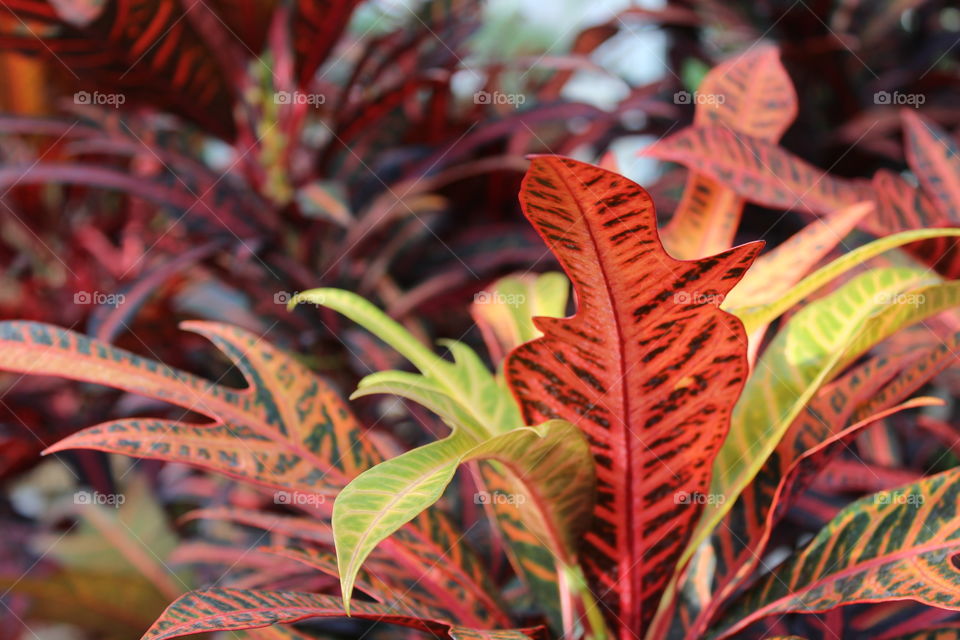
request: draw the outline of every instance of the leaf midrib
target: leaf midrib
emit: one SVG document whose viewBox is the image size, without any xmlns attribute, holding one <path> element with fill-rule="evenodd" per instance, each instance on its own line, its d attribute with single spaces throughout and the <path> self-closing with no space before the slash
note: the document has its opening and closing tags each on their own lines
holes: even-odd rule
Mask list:
<svg viewBox="0 0 960 640">
<path fill-rule="evenodd" d="M 610 279 L 600 247 L 592 227 L 590 219 L 581 203 L 578 193 L 564 177 L 558 169 L 551 167 L 557 177 L 570 194 L 580 214 L 597 258 L 597 264 L 602 276 L 603 285 L 611 308 L 618 346 L 619 385 L 623 415 L 620 420 L 630 415 L 628 395 L 626 389 L 625 341 L 619 321 L 620 316 Z M 634 524 L 635 519 L 632 507 L 633 501 L 633 477 L 632 448 L 626 445 L 626 440 L 621 427 L 621 438 L 626 459 L 623 504 L 627 506 L 623 515 L 627 531 L 636 531 Z M 618 566 L 623 566 L 625 562 L 631 568 L 626 581 L 629 586 L 631 598 L 639 595 L 637 586 L 643 571 L 637 569 L 633 560 L 633 545 L 627 544 L 628 557 L 618 559 Z M 621 547 L 622 531 L 617 531 L 617 542 L 618 551 Z M 640 617 L 640 611 L 632 611 L 627 615 Z M 619 599 L 620 590 L 616 589 Z"/>
</svg>

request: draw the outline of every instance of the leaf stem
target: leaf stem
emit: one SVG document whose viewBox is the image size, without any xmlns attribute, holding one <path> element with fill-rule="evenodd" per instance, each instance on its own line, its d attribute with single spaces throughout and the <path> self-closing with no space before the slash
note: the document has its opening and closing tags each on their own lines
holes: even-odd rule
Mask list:
<svg viewBox="0 0 960 640">
<path fill-rule="evenodd" d="M 580 567 L 576 565 L 565 565 L 558 561 L 558 570 L 561 604 L 564 626 L 564 638 L 576 638 L 576 625 L 581 618 L 586 618 L 586 632 L 585 637 L 589 640 L 607 640 L 611 637 L 608 631 L 598 603 L 589 587 Z M 578 600 L 585 614 L 576 620 L 572 620 L 573 605 Z M 571 613 L 568 619 L 568 606 Z"/>
</svg>

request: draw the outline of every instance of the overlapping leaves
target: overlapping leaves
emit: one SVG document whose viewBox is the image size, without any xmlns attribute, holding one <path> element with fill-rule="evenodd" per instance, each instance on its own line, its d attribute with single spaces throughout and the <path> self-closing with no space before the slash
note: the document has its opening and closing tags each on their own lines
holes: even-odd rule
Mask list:
<svg viewBox="0 0 960 640">
<path fill-rule="evenodd" d="M 184 328 L 206 336 L 243 372 L 249 386 L 244 389 L 229 388 L 58 327 L 29 322 L 5 322 L 0 325 L 0 369 L 38 375 L 55 375 L 109 386 L 178 406 L 185 411 L 207 416 L 212 422 L 201 424 L 161 418 L 132 418 L 115 420 L 80 431 L 49 448 L 48 452 L 85 448 L 186 463 L 281 490 L 334 494 L 349 479 L 381 458 L 371 442 L 361 437 L 363 428 L 336 393 L 307 368 L 249 332 L 224 325 L 202 322 L 184 323 Z"/>
<path fill-rule="evenodd" d="M 586 441 L 569 423 L 559 420 L 547 421 L 535 428 L 523 427 L 514 401 L 471 349 L 462 343 L 446 341 L 455 361 L 440 359 L 402 327 L 364 299 L 344 291 L 320 289 L 302 293 L 293 303 L 307 301 L 333 308 L 372 331 L 415 365 L 421 373 L 397 371 L 378 372 L 362 379 L 354 396 L 387 392 L 416 401 L 438 414 L 452 428 L 450 436 L 380 463 L 351 482 L 338 496 L 334 506 L 333 523 L 345 605 L 348 609 L 354 578 L 370 551 L 404 524 L 438 500 L 460 464 L 473 458 L 497 460 L 502 470 L 517 486 L 530 488 L 515 498 L 530 501 L 524 512 L 524 522 L 565 566 L 574 563 L 578 533 L 585 525 L 592 506 L 594 474 Z"/>
</svg>

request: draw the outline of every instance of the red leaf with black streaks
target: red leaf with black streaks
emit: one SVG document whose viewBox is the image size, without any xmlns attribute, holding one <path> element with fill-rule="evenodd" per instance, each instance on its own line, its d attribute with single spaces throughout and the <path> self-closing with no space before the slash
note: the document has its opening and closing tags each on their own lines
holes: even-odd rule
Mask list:
<svg viewBox="0 0 960 640">
<path fill-rule="evenodd" d="M 872 195 L 864 184 L 835 177 L 809 164 L 774 144 L 736 132 L 725 126 L 693 126 L 658 142 L 645 150 L 642 154 L 682 164 L 719 182 L 747 200 L 768 207 L 788 210 L 799 209 L 821 214 L 844 208 L 861 201 L 872 200 Z"/>
<path fill-rule="evenodd" d="M 186 594 L 171 604 L 144 636 L 142 640 L 166 640 L 211 631 L 251 629 L 315 618 L 345 617 L 340 597 L 307 593 L 226 589 L 207 589 Z M 479 631 L 463 628 L 450 621 L 406 615 L 394 608 L 377 603 L 354 601 L 351 607 L 351 617 L 397 624 L 427 632 L 443 638 L 488 638 L 492 640 L 509 640 L 527 638 L 539 639 L 543 637 L 541 629 L 493 631 Z"/>
<path fill-rule="evenodd" d="M 902 111 L 907 160 L 925 191 L 948 224 L 953 225 L 960 223 L 960 150 L 953 138 L 935 124 L 925 120 L 908 108 Z"/>
<path fill-rule="evenodd" d="M 713 459 L 729 427 L 729 416 L 747 375 L 746 340 L 740 320 L 716 308 L 724 294 L 737 283 L 761 249 L 762 242 L 742 246 L 713 257 L 692 261 L 676 261 L 664 251 L 657 234 L 653 203 L 643 188 L 615 173 L 559 156 L 535 157 L 521 189 L 522 210 L 558 258 L 575 287 L 577 314 L 567 319 L 538 318 L 535 322 L 544 335 L 513 350 L 507 359 L 506 376 L 529 424 L 560 417 L 578 425 L 589 436 L 597 464 L 598 494 L 593 526 L 584 538 L 583 563 L 596 591 L 623 638 L 640 636 L 655 611 L 663 589 L 699 515 L 699 505 L 684 504 L 678 496 L 708 493 Z"/>
<path fill-rule="evenodd" d="M 13 33 L 4 38 L 4 46 L 51 58 L 51 68 L 58 70 L 64 66 L 88 93 L 88 103 L 95 104 L 96 93 L 122 95 L 128 105 L 136 98 L 145 98 L 169 108 L 201 124 L 210 131 L 227 138 L 233 135 L 232 105 L 234 93 L 229 70 L 225 69 L 194 24 L 189 7 L 176 0 L 111 0 L 106 2 L 99 16 L 88 24 L 72 24 L 58 16 L 51 20 L 42 39 L 29 30 L 26 34 Z M 209 11 L 205 6 L 196 13 Z"/>
<path fill-rule="evenodd" d="M 872 184 L 876 199 L 876 215 L 865 217 L 860 225 L 866 230 L 880 237 L 901 231 L 952 226 L 947 217 L 938 209 L 925 191 L 912 185 L 895 173 L 881 169 L 873 177 Z M 960 274 L 960 251 L 955 238 L 937 238 L 908 245 L 904 248 L 917 258 L 951 279 Z"/>
<path fill-rule="evenodd" d="M 298 77 L 301 84 L 306 85 L 334 47 L 347 25 L 355 7 L 359 4 L 359 0 L 298 0 L 292 23 L 293 46 L 296 54 Z"/>
</svg>

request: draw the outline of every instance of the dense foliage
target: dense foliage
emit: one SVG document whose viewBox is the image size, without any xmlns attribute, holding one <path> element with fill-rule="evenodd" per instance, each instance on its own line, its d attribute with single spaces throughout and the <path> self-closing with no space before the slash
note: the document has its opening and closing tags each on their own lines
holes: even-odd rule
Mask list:
<svg viewBox="0 0 960 640">
<path fill-rule="evenodd" d="M 593 27 L 576 37 L 566 66 L 520 78 L 531 103 L 511 114 L 484 100 L 458 105 L 451 77 L 463 62 L 449 42 L 470 48 L 474 3 L 427 2 L 412 22 L 337 49 L 357 3 L 261 3 L 240 21 L 217 2 L 196 14 L 162 0 L 149 7 L 118 1 L 97 4 L 15 2 L 10 15 L 43 28 L 42 39 L 13 28 L 3 46 L 68 60 L 67 90 L 113 92 L 137 105 L 119 119 L 102 108 L 78 109 L 78 119 L 14 115 L 0 121 L 7 135 L 0 184 L 10 189 L 8 212 L 38 211 L 30 243 L 12 244 L 11 296 L 0 320 L 0 369 L 10 373 L 8 412 L 25 427 L 0 450 L 10 478 L 37 463 L 33 453 L 72 457 L 81 491 L 28 524 L 11 516 L 10 545 L 28 544 L 34 556 L 3 551 L 0 586 L 14 597 L 0 621 L 66 622 L 98 638 L 161 640 L 208 632 L 271 640 L 346 637 L 745 639 L 806 638 L 950 639 L 960 637 L 960 481 L 954 426 L 960 295 L 960 155 L 955 138 L 915 105 L 900 105 L 904 160 L 854 177 L 819 168 L 785 145 L 805 107 L 776 45 L 746 45 L 689 86 L 694 119 L 642 149 L 666 167 L 649 191 L 624 175 L 606 148 L 629 110 L 644 107 L 663 86 L 635 88 L 609 112 L 562 98 L 559 87 L 618 27 Z M 653 11 L 631 10 L 617 16 L 700 29 L 711 1 Z M 805 222 L 794 234 L 753 234 L 758 212 Z M 67 248 L 56 276 L 37 268 L 49 241 Z M 482 90 L 491 95 L 513 77 L 491 64 Z M 130 297 L 66 305 L 75 292 Z M 349 74 L 324 64 L 338 51 L 350 59 Z M 882 19 L 850 13 L 847 24 Z M 650 113 L 671 118 L 676 103 Z M 720 16 L 733 23 L 736 2 Z M 564 128 L 580 117 L 579 135 Z"/>
</svg>

